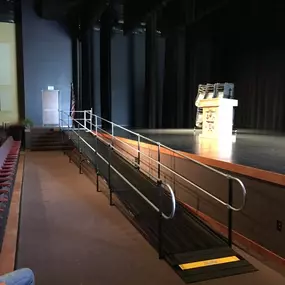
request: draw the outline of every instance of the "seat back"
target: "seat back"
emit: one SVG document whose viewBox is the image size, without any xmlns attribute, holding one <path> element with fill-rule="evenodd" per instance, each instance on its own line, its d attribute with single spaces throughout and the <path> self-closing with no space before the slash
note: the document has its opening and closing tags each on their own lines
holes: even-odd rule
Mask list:
<svg viewBox="0 0 285 285">
<path fill-rule="evenodd" d="M 2 168 L 5 161 L 13 145 L 14 141 L 12 137 L 11 136 L 7 138 L 5 142 L 4 142 L 0 148 L 0 169 Z"/>
</svg>

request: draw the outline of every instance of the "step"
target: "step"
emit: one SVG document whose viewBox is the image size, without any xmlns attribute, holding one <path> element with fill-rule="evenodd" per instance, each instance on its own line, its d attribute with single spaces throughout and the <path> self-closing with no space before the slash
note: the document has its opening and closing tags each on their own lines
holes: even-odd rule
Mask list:
<svg viewBox="0 0 285 285">
<path fill-rule="evenodd" d="M 48 141 L 57 140 L 61 140 L 64 138 L 60 135 L 56 135 L 48 136 L 39 135 L 41 136 L 30 136 L 30 140 L 39 140 L 43 141 L 41 140 L 46 141 L 44 140 Z"/>
<path fill-rule="evenodd" d="M 229 256 L 235 254 L 233 250 L 229 247 L 225 246 L 226 247 L 215 248 L 217 249 L 211 249 L 196 251 L 180 253 L 177 254 L 169 255 L 169 263 L 171 260 L 171 265 L 174 266 L 181 264 L 192 262 L 200 261 L 203 260 L 207 260 Z"/>
<path fill-rule="evenodd" d="M 64 150 L 69 150 L 72 148 L 69 146 L 33 146 L 29 149 L 32 151 L 49 151 Z"/>
<path fill-rule="evenodd" d="M 37 140 L 35 139 L 42 140 L 61 140 L 65 137 L 61 135 L 46 135 L 48 136 L 42 135 L 38 135 L 40 136 L 30 136 L 31 141 L 32 140 Z"/>
<path fill-rule="evenodd" d="M 60 132 L 45 132 L 37 133 L 31 132 L 30 135 L 31 133 L 31 137 L 53 137 L 62 136 L 62 133 Z"/>
<path fill-rule="evenodd" d="M 38 132 L 59 132 L 60 130 L 60 128 L 56 127 L 32 127 L 31 129 L 32 133 L 33 131 Z"/>
<path fill-rule="evenodd" d="M 32 148 L 33 147 L 36 146 L 48 146 L 46 147 L 51 146 L 67 146 L 68 144 L 69 143 L 64 143 L 60 141 L 56 142 L 55 141 L 51 142 L 39 142 L 35 141 L 31 143 Z"/>
<path fill-rule="evenodd" d="M 241 261 L 222 264 L 209 266 L 200 268 L 198 268 L 191 270 L 187 270 L 184 272 L 179 274 L 178 272 L 177 272 L 184 281 L 186 283 L 200 282 L 202 281 L 214 279 L 227 277 L 242 274 L 254 272 L 257 270 L 250 264 L 245 260 L 241 260 Z"/>
</svg>

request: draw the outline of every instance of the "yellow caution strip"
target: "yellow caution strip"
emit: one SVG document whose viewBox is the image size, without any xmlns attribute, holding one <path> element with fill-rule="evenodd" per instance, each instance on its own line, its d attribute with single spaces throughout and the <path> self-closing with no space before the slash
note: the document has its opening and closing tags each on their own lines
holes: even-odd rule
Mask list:
<svg viewBox="0 0 285 285">
<path fill-rule="evenodd" d="M 182 270 L 186 270 L 198 268 L 210 266 L 227 263 L 235 262 L 240 260 L 238 257 L 234 256 L 228 256 L 230 257 L 226 257 L 220 258 L 207 260 L 195 262 L 188 263 L 179 265 L 179 266 Z"/>
</svg>

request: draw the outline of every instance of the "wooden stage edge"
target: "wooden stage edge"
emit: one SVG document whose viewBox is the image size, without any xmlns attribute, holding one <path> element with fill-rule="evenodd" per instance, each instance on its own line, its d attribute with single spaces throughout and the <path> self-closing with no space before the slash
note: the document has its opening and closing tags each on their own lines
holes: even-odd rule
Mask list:
<svg viewBox="0 0 285 285">
<path fill-rule="evenodd" d="M 11 203 L 10 205 L 8 218 L 3 241 L 2 250 L 0 256 L 0 275 L 11 272 L 14 270 L 16 256 L 17 246 L 18 230 L 20 209 L 21 197 L 23 178 L 25 154 L 21 153 L 19 159 L 15 181 Z"/>
<path fill-rule="evenodd" d="M 285 175 L 278 173 L 273 172 L 252 167 L 239 164 L 236 164 L 224 161 L 214 159 L 201 156 L 180 151 L 183 155 L 207 165 L 224 170 L 243 175 L 268 182 L 276 184 L 283 186 L 285 186 Z"/>
<path fill-rule="evenodd" d="M 285 175 L 278 173 L 273 172 L 252 167 L 233 163 L 215 159 L 202 156 L 196 154 L 192 154 L 187 152 L 176 150 L 183 155 L 188 157 L 191 159 L 207 165 L 212 167 L 231 172 L 239 174 L 250 177 L 256 179 L 283 186 L 285 186 Z M 137 141 L 135 141 L 121 137 L 116 136 L 115 138 L 119 141 L 119 140 L 131 145 L 135 145 L 137 148 Z M 168 154 L 173 156 L 184 158 L 178 154 L 174 154 L 170 151 L 162 147 L 161 148 L 161 152 L 164 154 Z M 143 147 L 155 150 L 158 148 L 150 144 L 144 143 L 141 142 L 141 147 Z M 111 136 L 104 134 L 105 135 L 99 134 L 102 136 L 110 138 Z"/>
</svg>

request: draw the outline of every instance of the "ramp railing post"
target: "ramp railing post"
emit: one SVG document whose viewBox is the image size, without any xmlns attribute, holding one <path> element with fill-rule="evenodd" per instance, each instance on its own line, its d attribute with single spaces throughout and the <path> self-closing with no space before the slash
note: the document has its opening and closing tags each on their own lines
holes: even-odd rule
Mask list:
<svg viewBox="0 0 285 285">
<path fill-rule="evenodd" d="M 138 170 L 140 167 L 140 160 L 141 156 L 140 149 L 140 135 L 138 135 L 138 151 L 137 164 Z"/>
<path fill-rule="evenodd" d="M 158 165 L 158 173 L 157 177 L 158 175 L 158 180 L 160 180 L 161 174 L 161 167 L 160 163 L 161 159 L 161 146 L 159 142 L 158 145 L 158 159 L 157 157 Z"/>
<path fill-rule="evenodd" d="M 82 151 L 80 145 L 80 126 L 78 123 L 78 129 L 77 133 L 78 139 L 78 147 L 80 155 L 79 160 L 79 173 L 82 174 L 82 165 L 81 167 L 82 161 Z"/>
<path fill-rule="evenodd" d="M 80 130 L 79 131 L 80 126 L 77 122 L 77 142 L 79 153 L 80 154 L 79 157 L 79 172 L 81 175 L 81 162 L 82 154 L 80 146 L 80 136 L 79 134 Z"/>
<path fill-rule="evenodd" d="M 96 114 L 95 116 L 95 127 L 96 141 L 96 154 L 98 150 L 98 118 Z"/>
<path fill-rule="evenodd" d="M 84 119 L 84 128 L 86 131 L 86 110 L 83 111 Z"/>
<path fill-rule="evenodd" d="M 91 133 L 93 129 L 93 123 L 92 125 L 93 121 L 93 108 L 91 108 L 90 111 L 90 129 Z"/>
<path fill-rule="evenodd" d="M 111 127 L 112 141 L 112 145 L 114 145 L 114 125 L 112 121 L 111 123 Z"/>
<path fill-rule="evenodd" d="M 232 212 L 233 214 L 232 208 L 231 208 L 233 205 L 233 181 L 229 176 L 228 181 L 228 204 L 230 207 L 228 207 L 228 244 L 231 248 L 232 246 L 232 227 L 233 217 Z"/>
<path fill-rule="evenodd" d="M 108 182 L 109 192 L 109 196 L 110 206 L 113 206 L 113 198 L 112 194 L 113 194 L 111 183 L 111 157 L 112 149 L 112 145 L 109 145 L 108 152 L 109 152 L 108 155 Z"/>
<path fill-rule="evenodd" d="M 164 258 L 163 253 L 163 228 L 162 230 L 163 224 L 163 219 L 162 212 L 163 214 L 162 204 L 163 206 L 162 198 L 163 192 L 162 194 L 163 189 L 161 186 L 161 181 L 158 181 L 159 193 L 159 210 L 158 227 L 158 247 L 159 259 L 163 259 Z"/>
<path fill-rule="evenodd" d="M 99 188 L 99 178 L 100 174 L 98 160 L 98 132 L 97 134 L 98 130 L 98 118 L 96 114 L 95 116 L 95 137 L 96 139 L 95 144 L 96 142 L 95 149 L 95 157 L 96 173 L 96 184 L 97 192 L 101 192 Z"/>
<path fill-rule="evenodd" d="M 95 133 L 97 137 L 98 125 L 98 118 L 96 114 L 95 117 Z"/>
<path fill-rule="evenodd" d="M 75 133 L 74 128 L 75 128 L 72 120 L 72 123 L 71 128 L 72 132 L 70 132 L 73 137 L 73 135 L 74 131 Z M 69 163 L 73 162 L 72 161 L 71 155 L 72 151 L 71 152 L 69 156 Z M 75 139 L 77 138 L 74 138 L 74 142 L 75 144 Z M 68 138 L 71 139 L 71 136 Z"/>
<path fill-rule="evenodd" d="M 78 145 L 78 149 L 80 149 L 80 139 L 79 135 L 80 131 L 80 126 L 77 121 L 77 133 Z"/>
</svg>

